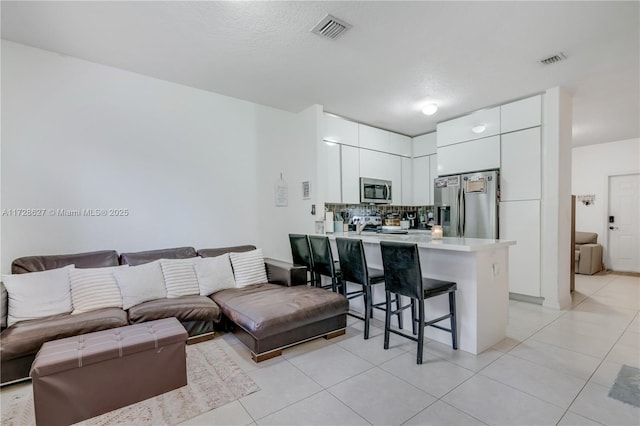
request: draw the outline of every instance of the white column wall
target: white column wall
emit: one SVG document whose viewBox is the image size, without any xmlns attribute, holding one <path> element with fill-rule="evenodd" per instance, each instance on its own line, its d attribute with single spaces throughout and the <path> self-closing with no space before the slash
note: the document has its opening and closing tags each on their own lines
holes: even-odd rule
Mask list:
<svg viewBox="0 0 640 426">
<path fill-rule="evenodd" d="M 571 97 L 564 89 L 558 87 L 547 90 L 544 97 L 543 114 L 542 162 L 541 252 L 541 268 L 542 294 L 544 306 L 560 309 L 567 307 L 571 303 L 570 290 L 570 270 L 571 252 L 570 247 L 571 233 L 571 126 L 572 120 Z"/>
</svg>

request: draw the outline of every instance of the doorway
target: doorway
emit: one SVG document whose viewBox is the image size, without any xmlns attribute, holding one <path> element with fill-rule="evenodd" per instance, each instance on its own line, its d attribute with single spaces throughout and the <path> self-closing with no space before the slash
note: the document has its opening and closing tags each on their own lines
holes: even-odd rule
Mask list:
<svg viewBox="0 0 640 426">
<path fill-rule="evenodd" d="M 608 189 L 609 196 L 608 229 L 608 250 L 609 268 L 615 271 L 640 273 L 640 199 L 639 195 L 640 187 L 640 174 L 627 174 L 625 175 L 609 176 Z"/>
</svg>

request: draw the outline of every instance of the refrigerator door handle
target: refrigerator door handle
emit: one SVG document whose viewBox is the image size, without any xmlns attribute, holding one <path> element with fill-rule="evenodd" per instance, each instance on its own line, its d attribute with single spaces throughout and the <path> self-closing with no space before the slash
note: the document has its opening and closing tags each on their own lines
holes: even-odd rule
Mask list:
<svg viewBox="0 0 640 426">
<path fill-rule="evenodd" d="M 459 205 L 460 219 L 460 231 L 459 233 L 461 237 L 464 237 L 465 231 L 466 218 L 465 215 L 465 197 L 464 188 L 460 188 L 460 201 Z"/>
</svg>

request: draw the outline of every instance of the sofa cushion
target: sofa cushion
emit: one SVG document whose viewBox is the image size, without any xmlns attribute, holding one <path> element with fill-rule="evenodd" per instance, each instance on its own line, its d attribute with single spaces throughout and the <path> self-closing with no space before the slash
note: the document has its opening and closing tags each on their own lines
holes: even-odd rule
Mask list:
<svg viewBox="0 0 640 426">
<path fill-rule="evenodd" d="M 3 275 L 3 281 L 8 293 L 8 312 L 7 325 L 10 326 L 20 321 L 33 319 L 71 312 L 73 308 L 70 287 L 69 271 L 73 269 L 73 264 L 61 268 L 50 270 L 20 274 Z"/>
<path fill-rule="evenodd" d="M 261 249 L 257 249 L 251 251 L 240 253 L 230 253 L 231 262 L 236 283 L 236 287 L 243 287 L 249 285 L 264 283 L 268 281 L 265 267 L 263 254 Z"/>
<path fill-rule="evenodd" d="M 195 258 L 179 259 L 161 259 L 160 262 L 167 292 L 167 298 L 172 298 L 191 295 L 196 295 L 200 294 L 197 276 L 194 267 L 196 263 L 203 259 L 195 256 Z"/>
<path fill-rule="evenodd" d="M 128 265 L 102 268 L 71 269 L 69 272 L 69 278 L 71 285 L 71 293 L 73 304 L 73 313 L 74 315 L 95 310 L 107 308 L 111 307 L 122 308 L 122 297 L 114 273 L 117 269 L 128 268 Z"/>
<path fill-rule="evenodd" d="M 210 257 L 204 258 L 195 265 L 195 269 L 200 290 L 200 295 L 207 296 L 217 291 L 229 288 L 234 288 L 236 285 L 228 253 L 215 257 Z"/>
<path fill-rule="evenodd" d="M 160 261 L 154 261 L 149 263 L 118 269 L 113 272 L 122 296 L 122 308 L 126 310 L 135 305 L 152 300 L 166 298 L 167 294 L 162 270 L 160 265 Z"/>
<path fill-rule="evenodd" d="M 128 325 L 126 312 L 117 308 L 108 308 L 75 315 L 64 314 L 20 322 L 4 330 L 0 336 L 0 357 L 3 363 L 8 360 L 37 352 L 44 342 L 76 335 Z"/>
<path fill-rule="evenodd" d="M 132 307 L 128 310 L 129 322 L 132 324 L 138 323 L 171 317 L 176 317 L 180 322 L 195 321 L 210 321 L 219 322 L 221 318 L 221 311 L 219 306 L 206 296 L 195 295 L 168 299 L 159 299 L 142 303 Z"/>
<path fill-rule="evenodd" d="M 91 268 L 115 266 L 119 265 L 118 258 L 118 252 L 111 250 L 101 251 L 72 254 L 39 256 L 31 256 L 18 258 L 13 261 L 11 269 L 13 274 L 17 274 L 29 272 L 41 271 L 60 268 L 72 264 L 77 268 Z"/>
<path fill-rule="evenodd" d="M 225 316 L 258 339 L 289 331 L 299 327 L 339 315 L 347 313 L 349 304 L 345 296 L 317 288 L 304 286 L 286 287 L 275 284 L 264 283 L 240 288 L 222 290 L 209 296 L 220 306 Z"/>
<path fill-rule="evenodd" d="M 147 251 L 124 253 L 120 254 L 120 264 L 127 264 L 131 266 L 142 264 L 161 259 L 180 259 L 196 257 L 196 250 L 192 247 L 181 247 L 177 248 L 173 248 Z"/>
</svg>

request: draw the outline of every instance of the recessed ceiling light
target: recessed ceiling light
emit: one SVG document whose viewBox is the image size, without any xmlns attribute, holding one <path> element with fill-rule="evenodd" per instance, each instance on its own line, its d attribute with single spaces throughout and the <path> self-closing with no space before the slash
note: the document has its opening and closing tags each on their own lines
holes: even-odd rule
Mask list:
<svg viewBox="0 0 640 426">
<path fill-rule="evenodd" d="M 485 131 L 486 127 L 485 125 L 479 125 L 475 126 L 471 129 L 473 133 L 479 134 Z"/>
<path fill-rule="evenodd" d="M 426 115 L 434 115 L 438 108 L 437 104 L 434 103 L 426 105 L 422 110 L 422 113 Z"/>
</svg>

